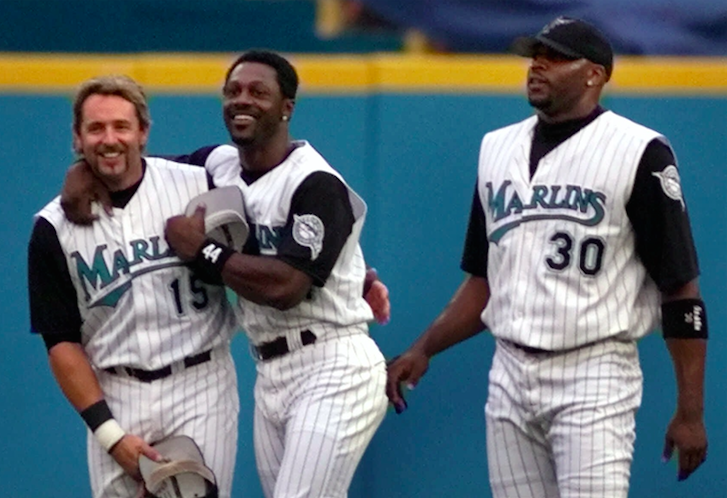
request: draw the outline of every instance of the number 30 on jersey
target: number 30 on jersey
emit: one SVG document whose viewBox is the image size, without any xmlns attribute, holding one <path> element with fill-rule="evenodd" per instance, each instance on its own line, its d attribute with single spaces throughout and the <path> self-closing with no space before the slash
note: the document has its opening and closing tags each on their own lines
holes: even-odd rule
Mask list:
<svg viewBox="0 0 727 498">
<path fill-rule="evenodd" d="M 598 274 L 602 267 L 605 244 L 603 240 L 597 237 L 587 237 L 577 243 L 571 235 L 566 232 L 556 232 L 549 240 L 554 247 L 555 251 L 545 259 L 547 266 L 554 271 L 564 271 L 574 263 L 574 257 L 577 258 L 577 264 L 580 271 L 587 276 L 594 276 Z"/>
</svg>

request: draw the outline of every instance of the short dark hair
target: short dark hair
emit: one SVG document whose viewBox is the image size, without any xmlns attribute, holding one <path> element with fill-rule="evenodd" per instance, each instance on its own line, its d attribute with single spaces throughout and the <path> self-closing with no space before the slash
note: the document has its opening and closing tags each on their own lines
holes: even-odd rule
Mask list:
<svg viewBox="0 0 727 498">
<path fill-rule="evenodd" d="M 276 71 L 277 79 L 282 95 L 287 98 L 293 100 L 295 99 L 299 83 L 298 76 L 295 69 L 287 59 L 274 52 L 266 50 L 251 50 L 244 53 L 237 58 L 228 69 L 224 80 L 226 84 L 232 72 L 238 65 L 247 62 L 252 62 L 264 64 L 270 66 Z"/>
</svg>

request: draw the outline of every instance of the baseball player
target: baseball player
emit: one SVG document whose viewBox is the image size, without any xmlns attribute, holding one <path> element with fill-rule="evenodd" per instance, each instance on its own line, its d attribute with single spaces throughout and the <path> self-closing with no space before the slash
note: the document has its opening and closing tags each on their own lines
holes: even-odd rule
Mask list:
<svg viewBox="0 0 727 498">
<path fill-rule="evenodd" d="M 239 404 L 236 375 L 229 348 L 236 323 L 223 286 L 207 285 L 171 251 L 164 238 L 165 219 L 183 211 L 190 199 L 209 189 L 208 175 L 203 169 L 142 156 L 151 123 L 143 89 L 127 77 L 101 77 L 83 83 L 74 101 L 73 144 L 108 190 L 113 202 L 113 217 L 101 212 L 95 224 L 83 227 L 66 221 L 58 198 L 52 201 L 36 215 L 29 247 L 29 287 L 32 330 L 44 337 L 53 374 L 66 397 L 88 425 L 88 461 L 93 497 L 135 497 L 139 488 L 138 457 L 160 458 L 150 444 L 173 434 L 189 436 L 201 447 L 205 460 L 216 474 L 220 497 L 230 497 L 236 452 Z"/>
<path fill-rule="evenodd" d="M 367 333 L 367 323 L 372 317 L 385 324 L 391 315 L 387 288 L 363 261 L 358 241 L 366 210 L 363 201 L 306 141 L 291 141 L 287 130 L 299 81 L 293 67 L 279 55 L 265 51 L 245 53 L 229 70 L 225 92 L 239 92 L 225 101 L 225 119 L 236 146 L 208 146 L 188 155 L 174 157 L 176 161 L 205 166 L 217 186 L 236 185 L 242 189 L 252 233 L 244 252 L 258 257 L 244 257 L 254 275 L 245 274 L 244 281 L 224 282 L 242 295 L 237 313 L 259 360 L 256 393 L 255 446 L 261 480 L 266 496 L 345 496 L 357 464 L 384 415 L 386 404 L 384 392 L 385 368 L 381 354 Z M 96 219 L 89 209 L 93 199 L 108 204 L 106 187 L 87 172 L 87 165 L 79 163 L 69 170 L 61 197 L 69 219 L 86 224 Z M 179 218 L 170 222 L 170 242 L 175 238 L 174 226 L 190 222 L 189 236 L 202 229 L 201 212 L 198 219 Z M 221 272 L 198 265 L 195 272 L 216 280 Z M 206 250 L 210 258 L 221 258 L 222 247 Z M 287 353 L 306 345 L 306 352 Z M 243 73 L 233 81 L 233 70 Z M 173 246 L 179 255 L 186 248 Z M 254 285 L 253 291 L 241 286 Z"/>
<path fill-rule="evenodd" d="M 707 443 L 703 419 L 703 382 L 707 332 L 705 306 L 699 295 L 697 259 L 673 151 L 662 135 L 599 106 L 601 91 L 611 75 L 614 57 L 609 41 L 593 26 L 580 20 L 560 17 L 533 37 L 519 38 L 513 47 L 518 54 L 532 58 L 527 79 L 527 96 L 537 115 L 485 135 L 481 145 L 477 180 L 461 267 L 468 275 L 444 311 L 401 357 L 390 364 L 387 395 L 399 413 L 406 408 L 400 384 L 415 385 L 427 370 L 430 357 L 488 328 L 497 340 L 491 369 L 486 412 L 489 471 L 493 497 L 626 498 L 635 436 L 635 413 L 641 402 L 642 380 L 636 341 L 660 324 L 674 364 L 678 390 L 677 408 L 666 432 L 664 457 L 668 459 L 676 447 L 679 460 L 678 480 L 686 479 L 705 460 Z"/>
<path fill-rule="evenodd" d="M 219 277 L 239 295 L 238 318 L 249 339 L 258 364 L 255 394 L 254 443 L 259 474 L 265 497 L 345 497 L 359 460 L 385 415 L 387 403 L 385 393 L 386 370 L 383 356 L 367 331 L 373 312 L 361 296 L 366 268 L 359 242 L 366 209 L 364 202 L 308 142 L 290 140 L 289 128 L 299 78 L 289 61 L 270 51 L 250 51 L 238 58 L 228 70 L 223 91 L 223 116 L 235 148 L 227 146 L 206 148 L 190 156 L 206 166 L 217 185 L 238 185 L 243 193 L 251 234 L 242 253 L 204 236 L 202 210 L 189 217 L 179 216 L 168 220 L 166 237 L 178 256 L 211 278 Z"/>
</svg>

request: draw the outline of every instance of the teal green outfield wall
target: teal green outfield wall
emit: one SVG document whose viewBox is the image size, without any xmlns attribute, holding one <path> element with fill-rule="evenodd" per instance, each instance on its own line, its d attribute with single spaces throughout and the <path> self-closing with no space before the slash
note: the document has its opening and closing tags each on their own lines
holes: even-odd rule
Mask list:
<svg viewBox="0 0 727 498">
<path fill-rule="evenodd" d="M 408 345 L 443 308 L 463 277 L 458 265 L 474 181 L 479 142 L 484 132 L 526 117 L 531 111 L 521 96 L 383 95 L 365 96 L 303 96 L 292 121 L 294 135 L 310 140 L 366 199 L 370 207 L 363 243 L 368 261 L 377 268 L 391 291 L 393 314 L 390 325 L 372 327 L 372 334 L 389 358 Z M 26 282 L 26 248 L 33 214 L 58 192 L 65 168 L 70 162 L 70 100 L 63 96 L 0 95 L 0 130 L 4 187 L 0 233 L 5 255 L 0 272 L 2 338 L 0 344 L 0 416 L 4 453 L 0 474 L 4 496 L 31 498 L 90 497 L 85 461 L 85 429 L 61 394 L 48 370 L 42 340 L 29 334 Z M 690 498 L 727 496 L 727 397 L 723 379 L 727 379 L 727 318 L 723 304 L 727 291 L 727 210 L 724 197 L 726 183 L 727 98 L 614 96 L 606 100 L 607 107 L 667 134 L 677 151 L 703 272 L 701 284 L 708 306 L 711 329 L 707 374 L 706 418 L 710 440 L 709 459 L 693 477 L 677 485 L 675 464 L 660 463 L 664 431 L 674 408 L 675 390 L 671 362 L 660 338 L 651 336 L 640 344 L 645 378 L 644 404 L 639 414 L 631 497 Z M 429 373 L 409 398 L 409 410 L 401 417 L 390 411 L 358 470 L 350 496 L 354 498 L 488 498 L 483 409 L 493 340 L 484 334 L 433 359 Z M 153 153 L 184 152 L 199 145 L 226 141 L 219 102 L 214 96 L 163 96 L 151 98 L 153 125 L 149 150 Z M 255 472 L 251 441 L 253 367 L 243 336 L 234 342 L 242 401 L 239 447 L 234 496 L 257 498 L 262 496 Z"/>
</svg>

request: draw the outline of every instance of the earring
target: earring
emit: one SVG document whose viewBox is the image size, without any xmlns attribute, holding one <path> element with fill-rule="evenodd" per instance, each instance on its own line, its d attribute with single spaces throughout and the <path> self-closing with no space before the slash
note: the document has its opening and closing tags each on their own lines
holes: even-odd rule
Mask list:
<svg viewBox="0 0 727 498">
<path fill-rule="evenodd" d="M 282 121 L 288 121 L 289 117 L 287 115 L 283 115 L 282 117 Z"/>
<path fill-rule="evenodd" d="M 590 80 L 588 81 L 587 82 L 587 86 L 592 87 L 594 84 L 594 82 Z"/>
</svg>

